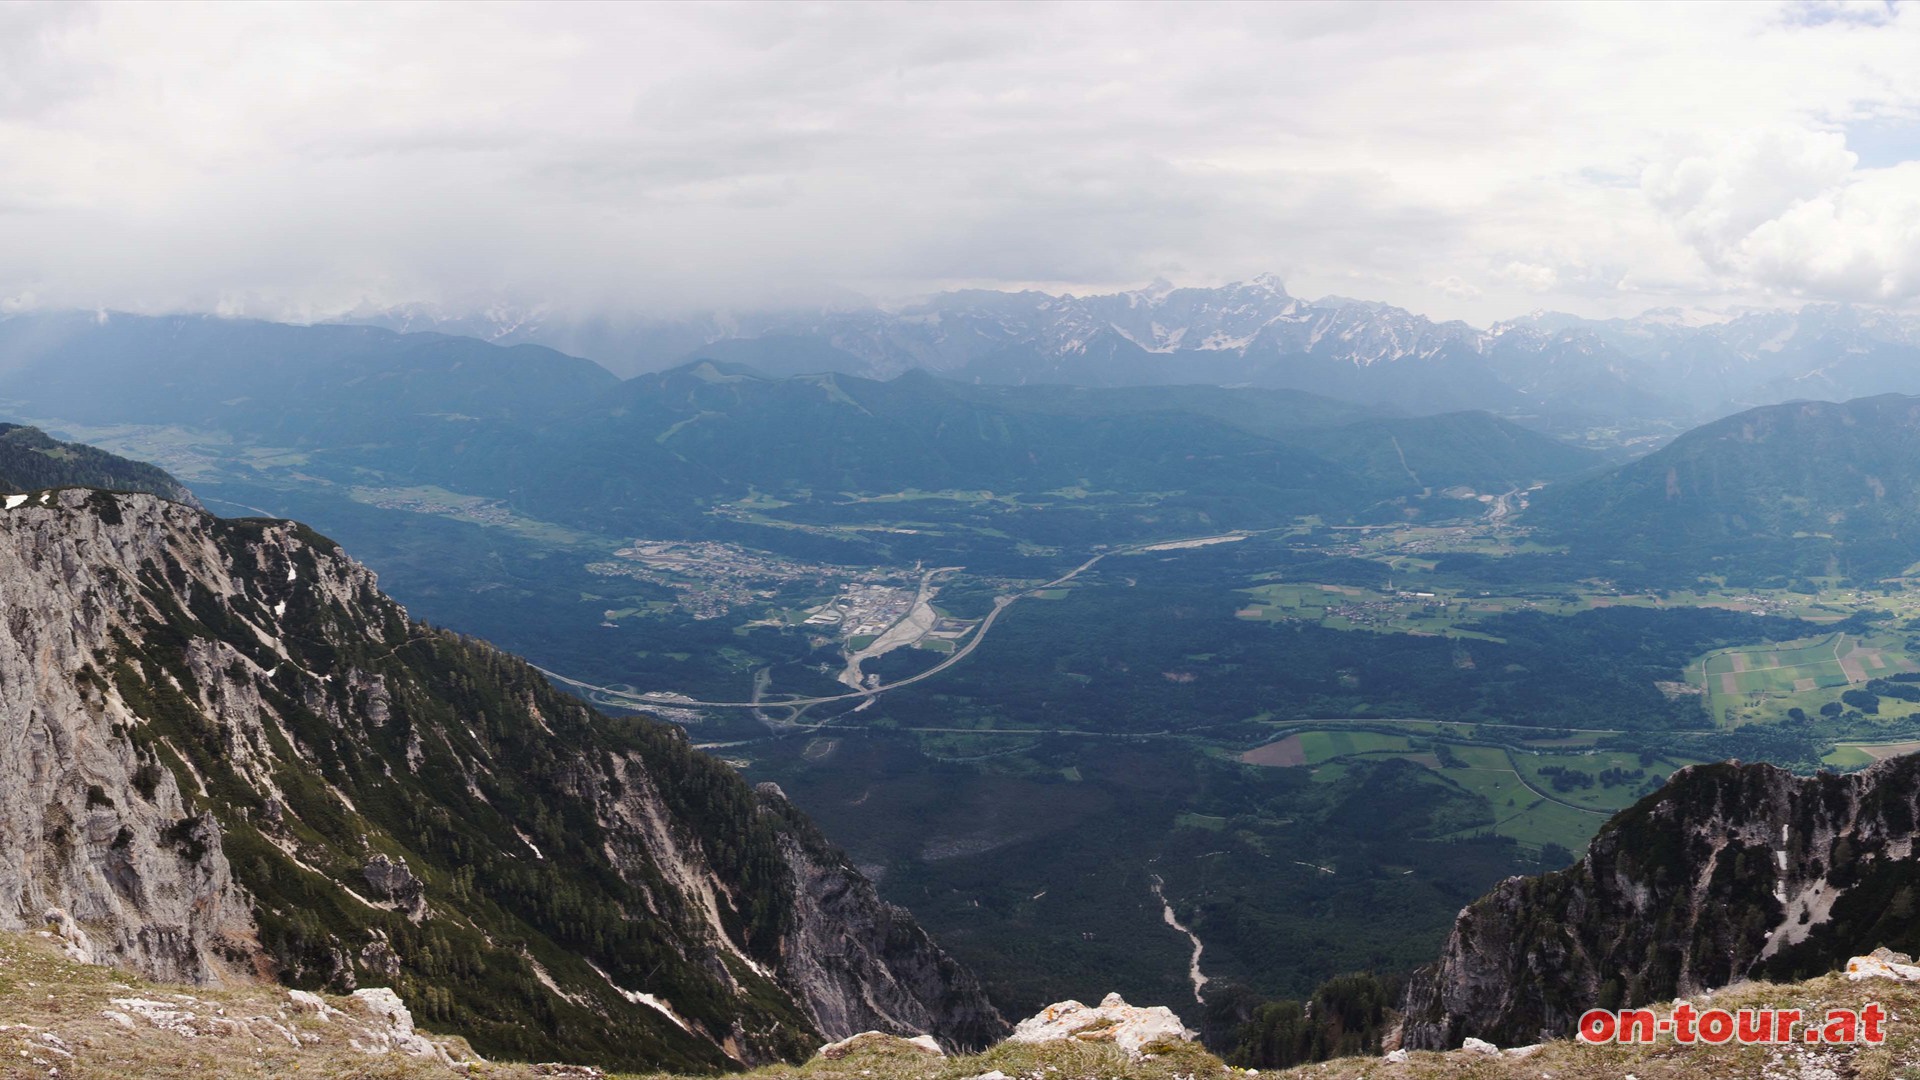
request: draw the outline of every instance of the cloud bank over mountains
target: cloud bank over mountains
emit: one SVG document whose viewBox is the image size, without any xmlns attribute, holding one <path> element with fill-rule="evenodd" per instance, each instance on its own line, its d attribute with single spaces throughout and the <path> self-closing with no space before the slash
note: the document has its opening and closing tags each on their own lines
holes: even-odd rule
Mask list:
<svg viewBox="0 0 1920 1080">
<path fill-rule="evenodd" d="M 1709 268 L 1723 275 L 1790 292 L 1901 304 L 1920 294 L 1920 160 L 1864 171 L 1840 134 L 1783 128 L 1747 134 L 1703 153 L 1649 167 L 1642 183 L 1646 194 Z"/>
<path fill-rule="evenodd" d="M 1206 285 L 1278 270 L 1298 295 L 1353 294 L 1481 323 L 1543 306 L 1601 317 L 1655 308 L 1839 300 L 1911 307 L 1920 297 L 1920 13 L 1887 4 L 1735 5 L 850 6 L 8 6 L 0 12 L 0 306 L 224 311 L 298 320 L 416 301 L 453 307 L 509 303 L 614 311 L 811 299 L 845 288 L 887 298 L 964 285 L 1111 290 L 1159 276 Z"/>
</svg>

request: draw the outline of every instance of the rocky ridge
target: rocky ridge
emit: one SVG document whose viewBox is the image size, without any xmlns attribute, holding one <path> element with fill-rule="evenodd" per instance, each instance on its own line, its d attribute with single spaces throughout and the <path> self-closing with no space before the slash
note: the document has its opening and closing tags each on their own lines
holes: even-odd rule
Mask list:
<svg viewBox="0 0 1920 1080">
<path fill-rule="evenodd" d="M 1478 328 L 1456 321 L 1437 321 L 1388 304 L 1330 296 L 1312 300 L 1291 296 L 1276 277 L 1264 276 L 1211 288 L 1178 288 L 1161 280 L 1139 290 L 1090 295 L 962 290 L 889 309 L 858 300 L 819 306 L 653 318 L 579 317 L 555 310 L 495 310 L 465 314 L 421 308 L 359 313 L 350 320 L 412 331 L 431 329 L 501 343 L 536 342 L 595 359 L 623 375 L 663 369 L 697 358 L 738 361 L 774 374 L 829 371 L 887 379 L 913 367 L 989 382 L 1071 382 L 1104 386 L 1208 382 L 1292 387 L 1362 400 L 1533 413 L 1563 410 L 1592 415 L 1672 418 L 1720 415 L 1753 405 L 1812 397 L 1841 398 L 1915 389 L 1909 376 L 1920 349 L 1920 320 L 1893 311 L 1811 304 L 1798 311 L 1649 311 L 1635 318 L 1595 320 L 1547 311 Z"/>
<path fill-rule="evenodd" d="M 1554 874 L 1510 879 L 1462 911 L 1438 962 L 1412 978 L 1407 991 L 1403 1045 L 1411 1049 L 1443 1049 L 1475 1037 L 1504 1046 L 1569 1035 L 1580 1014 L 1591 1007 L 1634 1007 L 1752 980 L 1805 978 L 1832 971 L 1847 958 L 1881 943 L 1913 952 L 1920 927 L 1912 917 L 1920 876 L 1914 838 L 1920 825 L 1920 757 L 1890 759 L 1856 774 L 1801 777 L 1771 765 L 1733 762 L 1691 767 L 1604 826 L 1579 864 Z"/>
<path fill-rule="evenodd" d="M 0 512 L 0 585 L 8 620 L 0 661 L 0 928 L 38 927 L 52 919 L 72 954 L 174 982 L 228 986 L 268 975 L 305 989 L 350 992 L 366 982 L 390 987 L 441 1028 L 466 1035 L 489 1056 L 546 1057 L 620 1066 L 727 1067 L 807 1054 L 816 1043 L 870 1028 L 934 1035 L 951 1047 L 984 1046 L 1006 1030 L 972 978 L 869 885 L 783 798 L 751 791 L 728 768 L 692 750 L 676 728 L 643 719 L 611 720 L 554 691 L 526 664 L 459 636 L 410 621 L 367 572 L 323 538 L 289 521 L 223 520 L 151 495 L 67 489 L 38 493 Z"/>
</svg>

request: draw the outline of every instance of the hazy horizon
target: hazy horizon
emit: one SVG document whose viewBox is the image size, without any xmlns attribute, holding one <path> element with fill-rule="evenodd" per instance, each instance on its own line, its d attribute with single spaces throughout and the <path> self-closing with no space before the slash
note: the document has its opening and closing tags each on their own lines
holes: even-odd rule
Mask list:
<svg viewBox="0 0 1920 1080">
<path fill-rule="evenodd" d="M 415 303 L 457 312 L 540 307 L 621 317 L 704 308 L 747 309 L 850 292 L 885 300 L 965 287 L 1121 292 L 1157 277 L 1206 286 L 1274 272 L 1300 297 L 1342 294 L 1481 326 L 1537 309 L 1608 318 L 1659 308 L 1775 307 L 1830 300 L 1910 309 L 1920 293 L 1920 15 L 1896 4 L 1243 6 L 789 6 L 13 5 L 0 18 L 0 310 L 202 311 L 304 322 Z"/>
<path fill-rule="evenodd" d="M 948 295 L 970 291 L 1041 292 L 1063 300 L 1154 292 L 1159 284 L 1174 290 L 1222 288 L 1248 284 L 1255 279 L 1202 283 L 1160 278 L 1141 284 L 1079 290 L 1050 283 L 998 283 L 895 296 L 872 296 L 844 289 L 776 293 L 735 304 L 673 303 L 656 307 L 582 308 L 551 302 L 474 301 L 468 304 L 427 301 L 405 301 L 385 306 L 366 304 L 340 311 L 282 312 L 182 307 L 148 310 L 99 306 L 0 304 L 0 320 L 13 315 L 90 315 L 98 318 L 192 316 L 270 322 L 301 326 L 342 323 L 388 325 L 409 314 L 454 324 L 496 318 L 504 327 L 522 319 L 588 323 L 603 322 L 613 327 L 665 324 L 738 315 L 780 315 L 784 313 L 873 311 L 896 315 Z M 1532 318 L 1561 315 L 1582 318 L 1640 320 L 1671 313 L 1673 324 L 1694 327 L 1723 325 L 1745 316 L 1835 306 L 1909 316 L 1920 314 L 1914 307 L 1808 297 L 1777 297 L 1772 302 L 1715 306 L 1675 303 L 1586 316 L 1561 308 L 1539 306 L 1489 318 L 1461 318 L 1413 308 L 1401 309 L 1437 324 L 1459 322 L 1482 331 Z M 1377 298 L 1332 292 L 1304 295 L 1273 275 L 1267 275 L 1295 300 L 1318 306 L 1337 301 L 1384 303 Z M 463 333 L 460 329 L 436 331 L 437 322 L 431 321 L 401 331 Z"/>
</svg>

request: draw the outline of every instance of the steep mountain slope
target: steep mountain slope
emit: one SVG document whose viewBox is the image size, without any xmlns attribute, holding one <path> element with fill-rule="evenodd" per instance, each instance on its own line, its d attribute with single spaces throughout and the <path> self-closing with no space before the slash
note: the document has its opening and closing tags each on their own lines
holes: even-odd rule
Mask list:
<svg viewBox="0 0 1920 1080">
<path fill-rule="evenodd" d="M 0 422 L 0 491 L 28 492 L 60 486 L 82 486 L 116 490 L 148 492 L 176 502 L 198 505 L 191 492 L 165 471 L 153 465 L 124 458 L 87 445 L 57 441 L 36 428 Z"/>
<path fill-rule="evenodd" d="M 1920 944 L 1920 923 L 1912 918 L 1920 874 L 1914 843 L 1920 828 L 1920 758 L 1907 755 L 1850 775 L 1799 777 L 1770 765 L 1726 763 L 1689 768 L 1604 827 L 1578 865 L 1553 874 L 1509 880 L 1462 912 L 1439 962 L 1413 978 L 1407 996 L 1406 1046 L 1422 1050 L 1456 1046 L 1469 1035 L 1510 1046 L 1568 1034 L 1585 1009 L 1639 1006 L 1755 978 L 1783 979 L 1816 975 L 1881 945 L 1909 951 Z"/>
<path fill-rule="evenodd" d="M 1411 418 L 1385 418 L 1358 422 L 1323 431 L 1306 431 L 1280 437 L 1341 465 L 1370 482 L 1384 486 L 1405 483 L 1416 491 L 1462 485 L 1484 492 L 1498 492 L 1573 475 L 1598 464 L 1599 456 L 1480 411 Z"/>
<path fill-rule="evenodd" d="M 984 1044 L 1004 1029 L 973 981 L 868 884 L 776 793 L 753 793 L 725 766 L 690 749 L 679 729 L 641 719 L 611 720 L 556 692 L 525 663 L 448 632 L 415 623 L 330 542 L 291 522 L 219 519 L 149 495 L 59 489 L 0 512 L 0 581 L 9 619 L 0 662 L 0 926 L 19 928 L 52 916 L 83 927 L 94 956 L 158 977 L 207 983 L 264 973 L 307 988 L 389 984 L 489 1055 L 707 1069 L 804 1053 L 818 1039 L 871 1027 L 932 1031 L 953 1044 Z"/>
<path fill-rule="evenodd" d="M 1920 523 L 1920 398 L 1886 395 L 1841 403 L 1805 402 L 1759 408 L 1694 429 L 1653 454 L 1591 479 L 1541 493 L 1529 520 L 1587 549 L 1649 565 L 1661 562 L 1688 573 L 1719 571 L 1744 579 L 1837 573 L 1857 578 L 1896 574 L 1920 557 L 1913 538 Z"/>
</svg>

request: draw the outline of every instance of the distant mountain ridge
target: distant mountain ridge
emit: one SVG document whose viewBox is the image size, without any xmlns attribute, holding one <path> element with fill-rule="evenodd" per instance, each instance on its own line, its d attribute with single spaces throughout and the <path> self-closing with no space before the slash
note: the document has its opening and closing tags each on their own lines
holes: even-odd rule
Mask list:
<svg viewBox="0 0 1920 1080">
<path fill-rule="evenodd" d="M 549 311 L 449 315 L 417 307 L 361 316 L 368 324 L 461 333 L 500 343 L 535 342 L 569 348 L 627 374 L 703 358 L 743 363 L 773 375 L 825 370 L 885 379 L 915 366 L 957 379 L 1012 384 L 1056 382 L 1101 386 L 1213 383 L 1301 389 L 1360 401 L 1433 411 L 1479 408 L 1513 416 L 1701 419 L 1791 398 L 1920 391 L 1920 317 L 1833 305 L 1702 317 L 1658 309 L 1631 319 L 1596 320 L 1544 312 L 1479 328 L 1457 321 L 1438 321 L 1386 304 L 1330 296 L 1310 301 L 1293 296 L 1271 275 L 1215 288 L 1177 288 L 1163 281 L 1131 292 L 1085 296 L 971 290 L 941 294 L 894 310 L 862 305 L 657 318 L 575 320 Z"/>
<path fill-rule="evenodd" d="M 300 327 L 213 318 L 55 315 L 0 319 L 0 399 L 24 415 L 77 424 L 162 426 L 299 455 L 305 473 L 352 485 L 371 475 L 495 498 L 533 517 L 619 536 L 643 528 L 675 535 L 713 525 L 712 504 L 763 492 L 816 501 L 863 493 L 980 488 L 1035 494 L 1078 489 L 1162 498 L 1165 509 L 1137 514 L 1136 527 L 1159 531 L 1272 525 L 1298 514 L 1401 513 L 1386 504 L 1457 485 L 1498 490 L 1571 475 L 1598 462 L 1594 456 L 1479 410 L 1422 419 L 1298 390 L 1196 385 L 1109 388 L 971 383 L 913 368 L 886 381 L 832 372 L 778 376 L 741 364 L 702 360 L 621 381 L 594 363 L 534 346 L 500 347 L 469 339 L 350 326 Z M 1031 527 L 1058 530 L 1030 514 Z"/>
<path fill-rule="evenodd" d="M 38 414 L 88 424 L 134 422 L 233 432 L 292 446 L 312 441 L 357 442 L 391 439 L 397 428 L 425 421 L 479 423 L 507 417 L 544 421 L 562 415 L 582 398 L 619 381 L 597 364 L 534 345 L 498 347 L 470 339 L 436 334 L 406 334 L 360 326 L 299 326 L 207 316 L 140 316 L 51 313 L 0 318 L 0 400 L 28 401 Z"/>
<path fill-rule="evenodd" d="M 1564 540 L 1624 562 L 1664 566 L 1689 573 L 1720 573 L 1745 581 L 1837 574 L 1855 579 L 1898 574 L 1920 558 L 1920 397 L 1889 394 L 1837 403 L 1806 401 L 1757 408 L 1697 428 L 1650 455 L 1607 472 L 1540 492 L 1526 519 Z"/>
<path fill-rule="evenodd" d="M 121 457 L 88 445 L 56 441 L 37 428 L 0 422 L 0 492 L 24 493 L 58 487 L 79 486 L 113 490 L 146 492 L 192 506 L 200 505 L 189 489 L 163 470 L 150 464 Z"/>
</svg>

